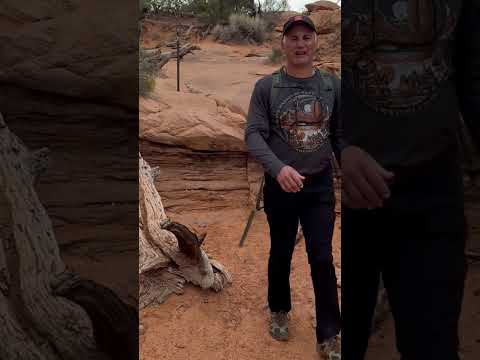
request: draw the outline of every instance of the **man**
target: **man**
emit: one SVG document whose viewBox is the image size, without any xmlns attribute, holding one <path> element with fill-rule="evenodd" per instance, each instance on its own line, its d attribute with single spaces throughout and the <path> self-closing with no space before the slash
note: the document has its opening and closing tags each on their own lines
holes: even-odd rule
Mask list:
<svg viewBox="0 0 480 360">
<path fill-rule="evenodd" d="M 343 99 L 342 118 L 347 146 L 342 151 L 343 190 L 342 199 L 342 323 L 343 357 L 348 360 L 363 360 L 367 348 L 380 277 L 383 281 L 395 322 L 396 346 L 404 360 L 458 360 L 458 321 L 461 309 L 465 272 L 464 250 L 465 232 L 462 180 L 457 136 L 460 112 L 479 143 L 480 51 L 480 30 L 477 24 L 480 17 L 479 1 L 441 0 L 411 0 L 389 1 L 356 0 L 342 3 L 342 87 Z"/>
<path fill-rule="evenodd" d="M 293 16 L 283 26 L 282 49 L 286 59 L 286 65 L 272 75 L 264 77 L 257 82 L 252 95 L 245 134 L 245 139 L 249 150 L 265 168 L 264 206 L 270 229 L 271 246 L 268 267 L 268 301 L 271 312 L 270 333 L 276 340 L 288 340 L 288 314 L 291 309 L 290 286 L 289 282 L 290 268 L 299 221 L 303 230 L 315 295 L 317 348 L 320 354 L 327 359 L 340 359 L 340 318 L 335 271 L 332 256 L 332 239 L 335 217 L 334 207 L 335 203 L 331 159 L 333 150 L 338 160 L 340 152 L 340 126 L 339 122 L 340 92 L 338 78 L 314 68 L 313 61 L 318 42 L 314 23 L 307 16 Z"/>
</svg>

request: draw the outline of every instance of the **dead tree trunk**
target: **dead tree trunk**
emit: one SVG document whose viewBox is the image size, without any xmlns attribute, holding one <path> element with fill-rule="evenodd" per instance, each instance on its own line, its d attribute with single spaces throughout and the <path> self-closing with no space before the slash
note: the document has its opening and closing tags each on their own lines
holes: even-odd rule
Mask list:
<svg viewBox="0 0 480 360">
<path fill-rule="evenodd" d="M 124 321 L 130 326 L 138 324 L 138 317 L 109 290 L 92 282 L 83 280 L 68 271 L 61 258 L 50 220 L 34 189 L 34 181 L 47 166 L 47 150 L 30 153 L 26 147 L 8 128 L 0 114 L 0 323 L 0 359 L 18 360 L 22 359 L 110 359 L 114 356 L 111 350 L 111 344 L 123 340 L 123 355 L 115 358 L 127 359 L 139 348 L 127 337 L 137 333 L 137 329 L 127 335 L 124 328 L 117 330 L 111 326 Z"/>
<path fill-rule="evenodd" d="M 145 56 L 145 61 L 152 64 L 152 66 L 158 70 L 164 66 L 172 59 L 176 58 L 177 54 L 176 50 L 168 52 L 163 52 L 158 48 L 154 49 L 143 49 Z M 182 58 L 186 55 L 200 49 L 197 45 L 188 43 L 179 48 L 179 57 Z M 165 45 L 165 46 L 170 48 L 176 46 L 176 42 L 172 42 Z"/>
<path fill-rule="evenodd" d="M 211 259 L 207 255 L 200 247 L 206 235 L 199 236 L 191 231 L 187 227 L 169 220 L 166 214 L 159 194 L 154 186 L 154 178 L 158 171 L 151 168 L 145 160 L 139 155 L 139 243 L 140 257 L 139 266 L 140 288 L 140 309 L 154 303 L 162 303 L 171 293 L 182 294 L 184 282 L 190 282 L 204 289 L 222 290 L 231 280 L 230 274 L 225 270 L 221 264 Z"/>
</svg>

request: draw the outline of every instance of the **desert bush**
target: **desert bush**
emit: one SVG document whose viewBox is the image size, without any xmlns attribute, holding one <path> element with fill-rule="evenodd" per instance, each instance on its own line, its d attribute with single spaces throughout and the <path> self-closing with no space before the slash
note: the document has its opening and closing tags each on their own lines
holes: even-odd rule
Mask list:
<svg viewBox="0 0 480 360">
<path fill-rule="evenodd" d="M 289 7 L 288 0 L 256 0 L 255 3 L 256 9 L 256 13 L 259 15 L 289 10 Z"/>
<path fill-rule="evenodd" d="M 230 15 L 235 13 L 236 14 L 253 15 L 255 11 L 255 4 L 254 0 L 191 0 L 191 3 L 188 7 L 189 13 L 195 15 L 203 22 L 210 25 L 222 24 L 227 23 Z"/>
<path fill-rule="evenodd" d="M 200 21 L 206 24 L 213 25 L 224 22 L 227 20 L 231 10 L 230 10 L 222 0 L 212 0 L 208 1 L 204 0 L 197 0 L 192 2 L 191 6 L 192 10 L 191 12 L 195 14 Z"/>
<path fill-rule="evenodd" d="M 229 18 L 232 14 L 245 15 L 253 18 L 262 17 L 266 18 L 270 15 L 280 11 L 284 11 L 288 9 L 288 0 L 139 0 L 140 12 L 152 14 L 176 15 L 181 16 L 187 15 L 196 17 L 206 24 L 210 25 L 223 24 L 228 23 Z"/>
<path fill-rule="evenodd" d="M 139 76 L 139 94 L 144 97 L 148 96 L 154 89 L 155 87 L 155 78 L 150 75 L 146 74 L 144 74 Z"/>
<path fill-rule="evenodd" d="M 141 0 L 141 6 L 146 12 L 151 13 L 160 13 L 164 14 L 175 15 L 180 14 L 186 10 L 189 5 L 194 1 L 192 0 Z"/>
<path fill-rule="evenodd" d="M 142 96 L 146 96 L 152 92 L 155 86 L 156 68 L 154 62 L 149 62 L 145 52 L 141 48 L 139 51 L 139 94 Z"/>
<path fill-rule="evenodd" d="M 159 13 L 173 15 L 193 15 L 209 24 L 215 24 L 227 21 L 230 14 L 235 13 L 253 15 L 256 8 L 255 0 L 140 0 L 140 8 L 149 13 Z"/>
<path fill-rule="evenodd" d="M 239 42 L 237 43 L 252 41 L 258 43 L 263 43 L 266 39 L 266 30 L 267 30 L 265 22 L 259 17 L 251 17 L 247 15 L 237 14 L 232 14 L 229 18 L 229 24 L 225 26 L 218 25 L 213 29 L 212 34 L 213 38 L 217 41 L 224 42 Z"/>
<path fill-rule="evenodd" d="M 273 64 L 280 64 L 282 61 L 283 53 L 281 49 L 277 48 L 273 48 L 269 56 L 268 57 L 268 61 Z"/>
<path fill-rule="evenodd" d="M 214 40 L 217 41 L 222 41 L 224 30 L 225 26 L 224 26 L 218 24 L 212 29 L 211 34 Z"/>
</svg>

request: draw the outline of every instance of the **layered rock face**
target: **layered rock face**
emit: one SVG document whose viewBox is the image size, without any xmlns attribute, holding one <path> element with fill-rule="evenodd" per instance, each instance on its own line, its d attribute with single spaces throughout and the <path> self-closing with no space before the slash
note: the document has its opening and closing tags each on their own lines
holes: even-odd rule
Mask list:
<svg viewBox="0 0 480 360">
<path fill-rule="evenodd" d="M 156 184 L 164 200 L 164 205 L 167 210 L 177 212 L 196 210 L 217 210 L 227 208 L 248 206 L 256 191 L 255 186 L 262 174 L 260 166 L 248 156 L 243 139 L 245 117 L 240 109 L 223 101 L 200 94 L 182 93 L 163 91 L 161 99 L 140 99 L 140 152 L 152 166 L 161 166 L 162 174 L 156 178 Z"/>
<path fill-rule="evenodd" d="M 125 6 L 111 6 L 117 3 L 113 0 L 99 2 L 71 0 L 67 1 L 48 0 L 27 5 L 13 0 L 5 0 L 0 7 L 2 41 L 0 41 L 1 61 L 0 82 L 12 83 L 20 87 L 58 95 L 72 97 L 86 101 L 95 100 L 135 109 L 137 105 L 131 90 L 123 85 L 130 80 L 132 72 L 131 64 L 136 62 L 138 44 L 137 43 L 137 27 L 127 28 L 132 26 L 131 17 L 133 13 Z M 118 9 L 113 15 L 111 9 Z"/>
<path fill-rule="evenodd" d="M 138 53 L 137 26 L 131 19 L 137 12 L 137 4 L 121 4 L 113 0 L 102 1 L 50 0 L 26 4 L 11 0 L 5 0 L 0 4 L 1 30 L 0 52 L 0 109 L 8 126 L 31 148 L 48 147 L 51 164 L 44 177 L 39 180 L 36 189 L 52 220 L 60 247 L 70 254 L 101 254 L 127 250 L 136 251 L 136 201 L 138 194 L 134 190 L 137 177 L 136 159 L 137 153 L 137 92 L 138 76 L 136 66 Z"/>
<path fill-rule="evenodd" d="M 312 19 L 316 25 L 319 36 L 319 48 L 316 60 L 319 66 L 338 74 L 340 72 L 341 64 L 340 53 L 341 55 L 341 9 L 334 3 L 327 1 L 318 1 L 318 2 L 305 6 L 308 10 L 308 14 Z"/>
</svg>

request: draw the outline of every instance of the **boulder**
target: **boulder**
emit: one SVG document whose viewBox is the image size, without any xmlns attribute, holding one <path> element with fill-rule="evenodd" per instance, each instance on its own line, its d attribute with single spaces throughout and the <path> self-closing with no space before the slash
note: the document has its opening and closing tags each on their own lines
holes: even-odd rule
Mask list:
<svg viewBox="0 0 480 360">
<path fill-rule="evenodd" d="M 0 51 L 3 55 L 0 61 L 0 82 L 14 84 L 23 88 L 85 100 L 94 100 L 135 109 L 137 105 L 132 92 L 135 87 L 127 88 L 123 85 L 129 82 L 135 85 L 137 74 L 131 66 L 138 54 L 137 26 L 131 21 L 132 14 L 122 7 L 114 14 L 110 14 L 112 21 L 106 20 L 111 10 L 111 0 L 107 1 L 82 4 L 78 1 L 67 1 L 48 0 L 27 5 L 20 2 L 11 0 L 5 0 L 0 7 L 2 38 L 0 42 Z M 101 11 L 98 7 L 105 7 L 105 12 Z M 93 12 L 91 6 L 96 6 Z"/>
<path fill-rule="evenodd" d="M 341 18 L 341 9 L 333 11 L 323 10 L 316 11 L 310 14 L 309 16 L 315 24 L 318 32 L 320 35 L 331 34 L 335 33 L 340 32 Z"/>
<path fill-rule="evenodd" d="M 315 12 L 321 10 L 325 10 L 330 11 L 335 10 L 340 8 L 340 6 L 335 3 L 334 2 L 321 0 L 322 1 L 317 1 L 313 3 L 307 4 L 305 6 L 310 13 Z"/>
<path fill-rule="evenodd" d="M 245 122 L 245 117 L 237 107 L 231 106 L 224 101 L 206 96 L 202 94 L 182 93 L 163 91 L 160 99 L 140 99 L 140 138 L 152 142 L 172 146 L 177 146 L 193 150 L 208 151 L 246 151 L 243 135 L 243 129 Z"/>
</svg>

